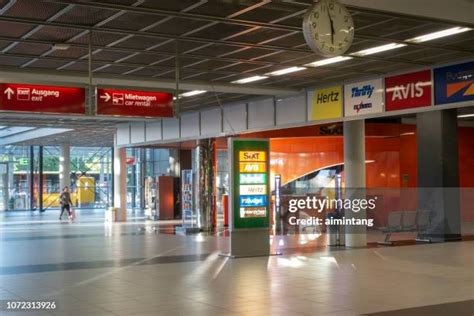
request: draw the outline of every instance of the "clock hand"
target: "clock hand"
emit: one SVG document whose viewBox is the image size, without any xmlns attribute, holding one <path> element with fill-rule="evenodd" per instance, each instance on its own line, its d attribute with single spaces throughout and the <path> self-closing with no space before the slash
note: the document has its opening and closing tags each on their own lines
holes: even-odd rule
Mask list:
<svg viewBox="0 0 474 316">
<path fill-rule="evenodd" d="M 335 35 L 333 20 L 332 20 L 328 9 L 328 15 L 330 23 L 331 33 L 331 41 L 334 46 L 334 33 Z"/>
</svg>

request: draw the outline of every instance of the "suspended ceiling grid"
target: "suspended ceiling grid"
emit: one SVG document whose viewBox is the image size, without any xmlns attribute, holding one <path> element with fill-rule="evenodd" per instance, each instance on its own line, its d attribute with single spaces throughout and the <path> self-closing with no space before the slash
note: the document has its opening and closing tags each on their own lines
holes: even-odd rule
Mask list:
<svg viewBox="0 0 474 316">
<path fill-rule="evenodd" d="M 179 56 L 180 80 L 201 82 L 210 85 L 231 82 L 248 76 L 259 75 L 291 66 L 299 66 L 321 59 L 306 46 L 301 29 L 302 17 L 312 1 L 233 1 L 229 0 L 213 1 L 155 1 L 147 0 L 95 1 L 76 1 L 0 0 L 0 66 L 27 69 L 36 69 L 88 72 L 88 45 L 90 39 L 92 47 L 92 69 L 94 74 L 103 74 L 175 80 L 176 52 Z M 327 82 L 347 80 L 369 75 L 382 75 L 389 72 L 426 66 L 472 57 L 474 53 L 474 31 L 423 44 L 412 44 L 394 51 L 354 59 L 331 66 L 315 68 L 262 81 L 257 85 L 278 88 L 303 88 Z M 356 29 L 355 40 L 349 53 L 387 43 L 400 41 L 453 26 L 444 22 L 360 9 L 351 9 Z M 214 93 L 207 94 L 181 100 L 183 111 L 224 103 L 247 99 L 249 94 Z M 71 47 L 66 50 L 54 50 L 52 44 L 67 43 Z"/>
</svg>

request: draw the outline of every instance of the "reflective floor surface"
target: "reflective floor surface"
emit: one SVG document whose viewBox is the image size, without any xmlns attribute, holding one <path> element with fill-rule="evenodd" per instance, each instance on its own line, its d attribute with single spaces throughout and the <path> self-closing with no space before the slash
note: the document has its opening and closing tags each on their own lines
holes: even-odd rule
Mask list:
<svg viewBox="0 0 474 316">
<path fill-rule="evenodd" d="M 228 247 L 228 237 L 199 235 L 183 236 L 165 233 L 170 223 L 145 222 L 139 214 L 130 214 L 128 223 L 103 224 L 101 212 L 81 211 L 75 223 L 59 222 L 56 213 L 38 215 L 14 214 L 0 214 L 0 299 L 4 308 L 6 301 L 54 301 L 58 309 L 41 312 L 8 312 L 0 309 L 0 315 L 278 315 L 353 315 L 379 313 L 376 315 L 416 315 L 428 310 L 431 315 L 437 315 L 436 311 L 456 310 L 455 315 L 472 315 L 474 311 L 474 243 L 470 241 L 438 244 L 344 250 L 332 250 L 318 246 L 312 251 L 292 251 L 280 256 L 239 259 L 228 259 L 218 255 Z M 273 240 L 278 244 L 301 244 L 291 240 L 291 236 Z M 319 236 L 306 236 L 308 242 L 319 240 Z"/>
</svg>

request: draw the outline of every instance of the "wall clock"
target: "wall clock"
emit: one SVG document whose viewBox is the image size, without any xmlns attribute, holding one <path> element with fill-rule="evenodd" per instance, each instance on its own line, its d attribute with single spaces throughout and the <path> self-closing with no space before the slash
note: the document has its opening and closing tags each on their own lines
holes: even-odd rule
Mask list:
<svg viewBox="0 0 474 316">
<path fill-rule="evenodd" d="M 303 31 L 306 42 L 311 49 L 318 54 L 325 57 L 333 57 L 341 55 L 348 50 L 352 43 L 354 35 L 354 26 L 352 17 L 346 7 L 335 0 L 321 0 L 308 9 L 304 17 L 303 24 Z"/>
</svg>

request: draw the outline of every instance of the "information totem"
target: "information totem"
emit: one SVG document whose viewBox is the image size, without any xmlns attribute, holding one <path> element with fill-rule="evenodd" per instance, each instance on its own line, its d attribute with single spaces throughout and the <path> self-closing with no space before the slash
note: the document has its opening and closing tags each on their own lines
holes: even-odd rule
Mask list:
<svg viewBox="0 0 474 316">
<path fill-rule="evenodd" d="M 265 139 L 251 139 L 229 138 L 228 149 L 230 168 L 231 172 L 230 176 L 231 182 L 230 190 L 229 207 L 230 220 L 229 224 L 230 236 L 231 240 L 230 247 L 230 256 L 235 257 L 258 256 L 267 256 L 270 254 L 269 231 L 270 193 L 269 177 L 270 173 L 269 156 L 269 142 Z"/>
</svg>

